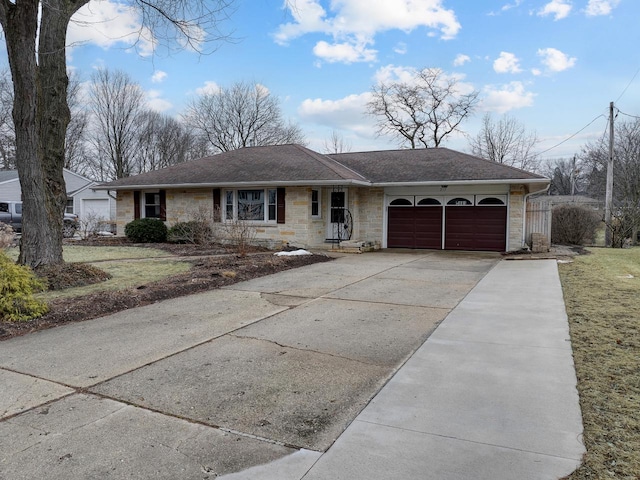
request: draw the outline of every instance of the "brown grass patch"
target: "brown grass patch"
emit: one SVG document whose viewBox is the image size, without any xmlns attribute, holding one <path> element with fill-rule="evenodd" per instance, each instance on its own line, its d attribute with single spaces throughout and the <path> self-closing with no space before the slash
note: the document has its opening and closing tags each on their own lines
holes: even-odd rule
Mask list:
<svg viewBox="0 0 640 480">
<path fill-rule="evenodd" d="M 569 321 L 584 425 L 584 441 L 587 451 L 582 466 L 567 478 L 573 480 L 617 478 L 628 480 L 640 478 L 640 248 L 630 249 L 592 249 L 593 255 L 574 258 L 576 262 L 559 266 Z"/>
<path fill-rule="evenodd" d="M 78 263 L 65 263 L 60 265 L 47 265 L 39 267 L 35 270 L 37 276 L 47 281 L 48 290 L 60 290 L 64 289 L 95 284 L 110 279 L 111 275 L 96 267 L 88 264 Z"/>
</svg>

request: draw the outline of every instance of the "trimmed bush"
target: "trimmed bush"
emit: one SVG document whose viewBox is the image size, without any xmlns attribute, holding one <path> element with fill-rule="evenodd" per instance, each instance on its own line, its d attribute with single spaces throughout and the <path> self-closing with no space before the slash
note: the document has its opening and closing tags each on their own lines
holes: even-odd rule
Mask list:
<svg viewBox="0 0 640 480">
<path fill-rule="evenodd" d="M 41 316 L 48 311 L 47 304 L 34 298 L 33 294 L 46 288 L 46 282 L 36 277 L 32 270 L 28 267 L 15 264 L 4 252 L 0 250 L 0 319 L 13 322 L 30 320 Z"/>
<path fill-rule="evenodd" d="M 596 233 L 601 224 L 601 219 L 599 214 L 594 210 L 578 205 L 561 205 L 554 208 L 552 214 L 551 241 L 556 244 L 571 245 L 583 245 L 594 242 Z"/>
<path fill-rule="evenodd" d="M 194 220 L 190 221 L 184 222 L 179 222 L 173 225 L 168 231 L 167 240 L 172 243 L 176 243 L 203 244 L 210 243 L 213 237 L 213 233 L 210 226 L 205 222 Z"/>
<path fill-rule="evenodd" d="M 166 242 L 168 230 L 164 223 L 160 220 L 152 218 L 143 218 L 132 221 L 125 226 L 125 236 L 131 241 L 135 243 L 161 243 Z"/>
</svg>

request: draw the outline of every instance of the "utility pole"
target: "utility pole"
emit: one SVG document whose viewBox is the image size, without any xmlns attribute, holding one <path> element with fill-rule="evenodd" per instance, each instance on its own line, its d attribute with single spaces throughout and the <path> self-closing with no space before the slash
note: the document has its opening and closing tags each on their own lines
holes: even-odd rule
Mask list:
<svg viewBox="0 0 640 480">
<path fill-rule="evenodd" d="M 606 186 L 605 207 L 605 247 L 612 247 L 612 231 L 611 227 L 612 215 L 613 191 L 613 171 L 614 133 L 614 102 L 610 102 L 609 111 L 609 119 L 610 123 L 609 128 L 610 132 L 609 139 L 609 154 L 607 166 Z"/>
</svg>

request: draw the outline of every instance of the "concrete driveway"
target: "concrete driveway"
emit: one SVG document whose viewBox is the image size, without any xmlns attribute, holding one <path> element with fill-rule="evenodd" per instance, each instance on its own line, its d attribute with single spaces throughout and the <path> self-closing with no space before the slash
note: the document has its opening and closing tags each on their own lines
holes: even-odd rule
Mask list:
<svg viewBox="0 0 640 480">
<path fill-rule="evenodd" d="M 386 252 L 341 257 L 337 260 L 272 275 L 219 290 L 168 301 L 77 324 L 65 326 L 0 343 L 0 479 L 121 479 L 201 479 L 236 473 L 228 478 L 256 478 L 299 479 L 309 473 L 309 478 L 391 478 L 338 473 L 345 468 L 333 464 L 324 475 L 312 466 L 350 451 L 333 443 L 372 399 L 434 331 L 437 326 L 500 261 L 498 255 L 436 252 Z M 446 358 L 437 354 L 416 361 L 436 365 Z M 489 292 L 475 301 L 496 301 Z M 460 362 L 466 352 L 450 349 Z M 374 424 L 377 414 L 364 412 Z M 400 406 L 402 398 L 385 400 Z M 514 449 L 527 449 L 529 445 L 514 445 Z M 433 478 L 409 475 L 396 478 Z"/>
</svg>

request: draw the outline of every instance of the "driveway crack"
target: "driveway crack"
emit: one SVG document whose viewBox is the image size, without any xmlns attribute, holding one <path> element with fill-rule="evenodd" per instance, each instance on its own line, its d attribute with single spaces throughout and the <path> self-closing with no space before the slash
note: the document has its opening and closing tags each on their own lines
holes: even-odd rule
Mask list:
<svg viewBox="0 0 640 480">
<path fill-rule="evenodd" d="M 387 368 L 383 365 L 367 362 L 353 358 L 312 349 L 310 348 L 303 348 L 280 343 L 274 340 L 259 337 L 251 336 L 228 334 L 229 337 L 233 337 L 240 340 L 245 339 L 267 342 L 275 345 L 279 347 L 301 352 L 313 353 L 338 359 L 351 361 L 365 366 Z"/>
</svg>

